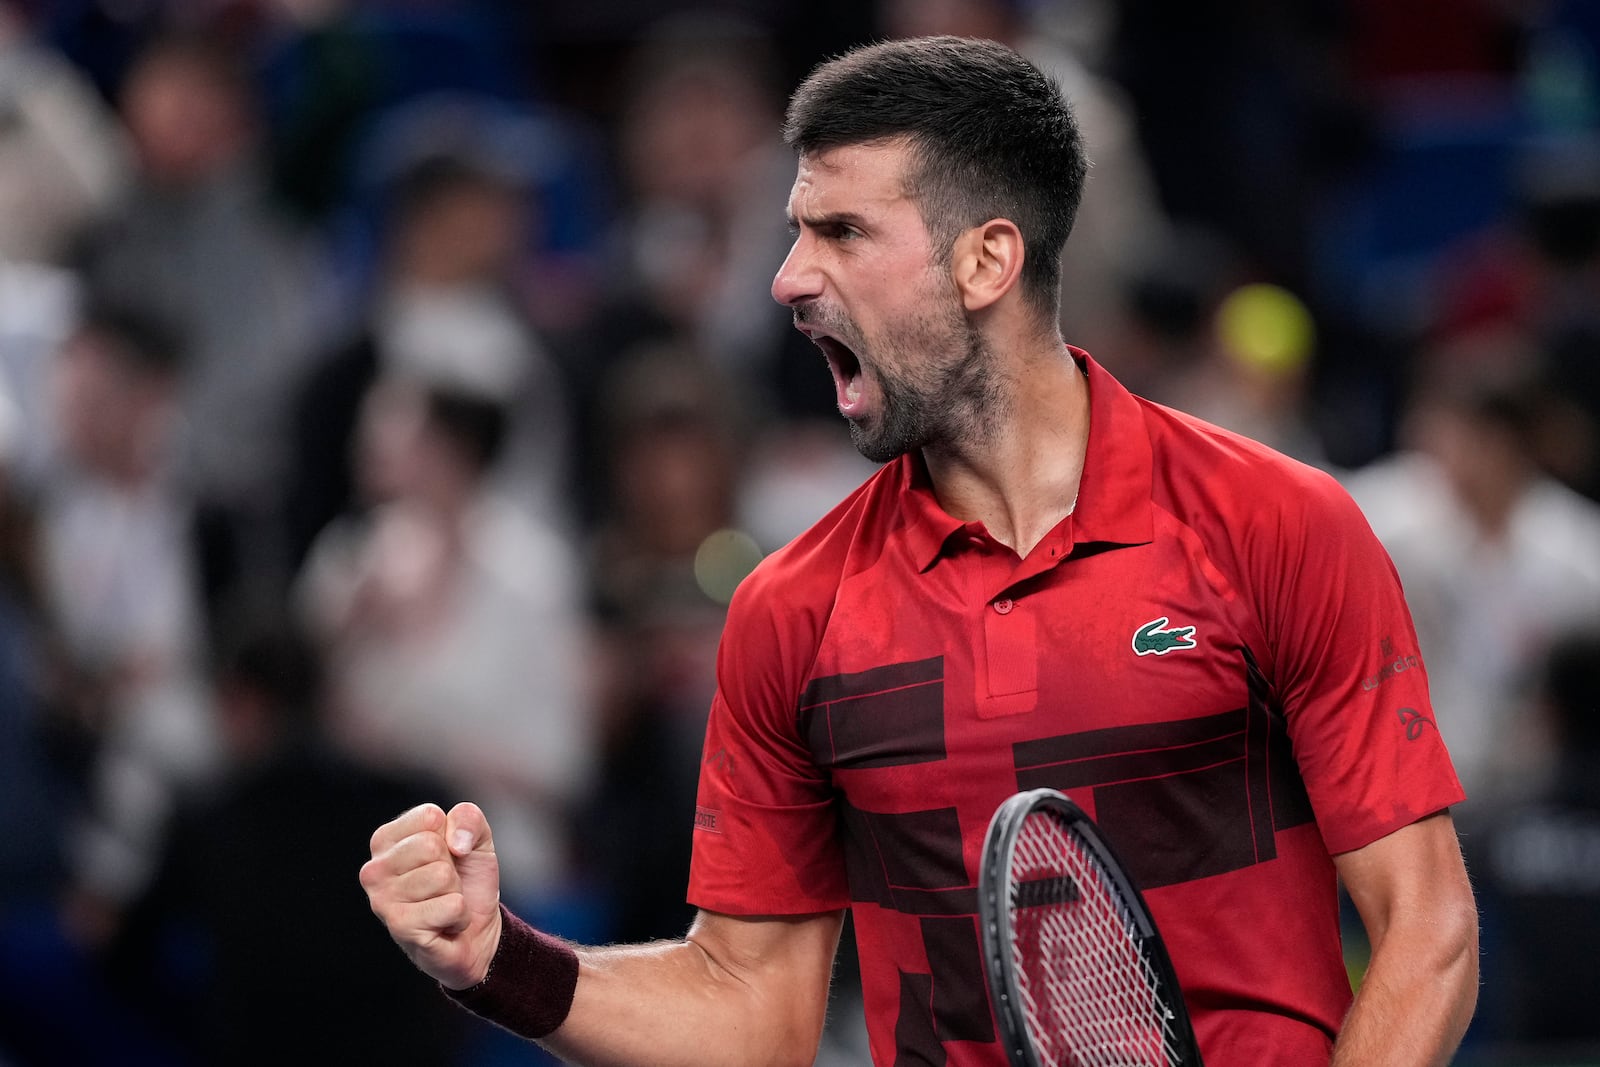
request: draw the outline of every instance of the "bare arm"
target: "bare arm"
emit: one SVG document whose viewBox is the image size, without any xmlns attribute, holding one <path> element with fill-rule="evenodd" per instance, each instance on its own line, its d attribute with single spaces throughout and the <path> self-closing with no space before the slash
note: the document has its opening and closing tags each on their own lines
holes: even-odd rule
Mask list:
<svg viewBox="0 0 1600 1067">
<path fill-rule="evenodd" d="M 772 1064 L 808 1067 L 815 1058 L 824 1023 L 829 980 L 842 924 L 842 913 L 776 918 L 742 918 L 701 912 L 684 941 L 581 951 L 577 996 L 568 1020 L 543 1043 L 558 1055 L 592 1067 Z"/>
<path fill-rule="evenodd" d="M 840 911 L 798 917 L 754 918 L 701 913 L 684 940 L 597 949 L 578 946 L 577 986 L 566 1020 L 541 1042 L 566 1060 L 595 1067 L 671 1067 L 675 1065 L 810 1065 L 820 1040 L 833 961 L 842 924 Z M 361 878 L 372 908 L 416 966 L 450 989 L 466 989 L 484 981 L 501 938 L 497 861 L 488 824 L 477 806 L 462 803 L 447 814 L 434 805 L 422 805 L 380 828 L 372 839 L 372 858 L 362 867 Z"/>
<path fill-rule="evenodd" d="M 1476 1001 L 1478 981 L 1478 933 L 1476 908 L 1450 814 L 1440 813 L 1406 827 L 1359 850 L 1336 857 L 1337 869 L 1366 927 L 1373 948 L 1371 962 L 1335 1048 L 1332 1067 L 1417 1067 L 1448 1064 L 1470 1021 Z"/>
</svg>

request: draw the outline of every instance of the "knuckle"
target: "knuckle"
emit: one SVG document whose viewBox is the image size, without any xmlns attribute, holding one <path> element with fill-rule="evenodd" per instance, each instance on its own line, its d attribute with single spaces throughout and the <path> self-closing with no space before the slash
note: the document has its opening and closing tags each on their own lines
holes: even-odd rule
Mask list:
<svg viewBox="0 0 1600 1067">
<path fill-rule="evenodd" d="M 438 833 L 417 834 L 415 849 L 418 863 L 423 864 L 446 862 L 450 862 L 450 853 L 443 835 Z"/>
</svg>

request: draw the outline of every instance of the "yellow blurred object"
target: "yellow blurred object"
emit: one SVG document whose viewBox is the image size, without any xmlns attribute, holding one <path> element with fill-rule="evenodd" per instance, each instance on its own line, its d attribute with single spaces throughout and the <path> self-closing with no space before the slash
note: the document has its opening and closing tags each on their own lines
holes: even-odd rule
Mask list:
<svg viewBox="0 0 1600 1067">
<path fill-rule="evenodd" d="M 740 530 L 724 529 L 710 534 L 700 545 L 695 555 L 694 570 L 697 583 L 703 592 L 716 603 L 728 604 L 738 584 L 751 572 L 762 557 L 761 549 L 750 535 Z"/>
<path fill-rule="evenodd" d="M 1222 301 L 1217 314 L 1218 336 L 1230 356 L 1251 368 L 1275 376 L 1296 372 L 1304 367 L 1312 352 L 1315 330 L 1310 312 L 1299 298 L 1284 288 L 1265 283 L 1241 286 Z"/>
</svg>

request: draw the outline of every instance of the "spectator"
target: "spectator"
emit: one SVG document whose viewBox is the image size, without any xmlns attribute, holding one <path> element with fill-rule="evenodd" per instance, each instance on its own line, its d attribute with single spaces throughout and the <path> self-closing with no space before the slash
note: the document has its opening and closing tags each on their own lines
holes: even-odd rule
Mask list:
<svg viewBox="0 0 1600 1067">
<path fill-rule="evenodd" d="M 1539 430 L 1539 459 L 1546 470 L 1590 498 L 1600 500 L 1600 348 L 1600 178 L 1600 144 L 1582 139 L 1562 139 L 1525 152 L 1518 173 L 1515 210 L 1502 222 L 1455 244 L 1441 260 L 1436 285 L 1439 297 L 1433 328 L 1437 338 L 1461 351 L 1510 353 L 1515 363 L 1539 368 L 1555 402 Z"/>
<path fill-rule="evenodd" d="M 1435 702 L 1452 711 L 1441 723 L 1461 777 L 1476 801 L 1463 817 L 1490 809 L 1490 797 L 1542 772 L 1551 752 L 1538 720 L 1527 712 L 1530 686 L 1553 638 L 1574 626 L 1600 623 L 1600 508 L 1539 470 L 1530 442 L 1540 417 L 1540 395 L 1526 386 L 1484 378 L 1497 357 L 1481 357 L 1478 375 L 1461 373 L 1472 360 L 1464 355 L 1435 353 L 1423 362 L 1443 373 L 1423 376 L 1407 419 L 1407 446 L 1397 455 L 1348 475 L 1347 485 L 1388 550 L 1406 588 Z M 1409 669 L 1411 650 L 1395 648 L 1395 670 Z"/>
<path fill-rule="evenodd" d="M 588 629 L 582 606 L 578 562 L 564 539 L 507 501 L 492 481 L 507 429 L 503 401 L 411 376 L 389 374 L 376 383 L 363 404 L 358 433 L 358 487 L 371 506 L 367 513 L 333 523 L 318 537 L 301 577 L 299 594 L 318 635 L 331 650 L 335 737 L 348 752 L 375 765 L 434 774 L 457 788 L 480 788 L 503 819 L 502 857 L 508 895 L 545 914 L 569 901 L 578 881 L 567 833 L 573 808 L 591 782 L 594 758 Z"/>
<path fill-rule="evenodd" d="M 1121 377 L 1135 394 L 1176 407 L 1185 397 L 1188 382 L 1198 369 L 1216 361 L 1215 315 L 1227 293 L 1248 278 L 1249 266 L 1223 233 L 1207 226 L 1174 226 L 1164 239 L 1133 257 L 1120 281 L 1118 300 L 1123 307 L 1118 316 L 1120 328 L 1111 349 Z"/>
<path fill-rule="evenodd" d="M 713 677 L 716 646 L 725 615 L 726 595 L 706 588 L 704 564 L 720 545 L 736 553 L 742 543 L 730 532 L 741 465 L 739 428 L 729 423 L 726 381 L 694 356 L 668 348 L 624 355 L 607 380 L 606 501 L 593 541 L 589 571 L 602 628 L 604 733 L 601 777 L 588 818 L 587 856 L 614 903 L 612 939 L 681 935 L 692 916 L 681 891 L 688 865 L 689 833 L 684 816 L 694 805 L 695 775 Z M 752 554 L 737 577 L 755 563 Z"/>
<path fill-rule="evenodd" d="M 204 643 L 189 494 L 175 473 L 182 357 L 178 341 L 162 325 L 133 311 L 92 308 L 55 359 L 55 397 L 62 454 L 38 501 L 43 607 L 55 644 L 52 702 L 81 741 L 83 762 L 90 768 L 91 819 L 73 845 L 76 882 L 84 902 L 117 907 L 144 884 L 176 791 L 212 772 L 218 751 L 199 675 Z"/>
<path fill-rule="evenodd" d="M 650 589 L 692 584 L 695 555 L 709 536 L 734 524 L 735 495 L 742 475 L 741 450 L 746 428 L 728 414 L 727 397 L 737 392 L 728 379 L 696 355 L 670 347 L 641 349 L 624 355 L 608 377 L 605 431 L 607 470 L 605 508 L 592 540 L 592 569 L 601 603 L 616 606 L 648 598 Z"/>
<path fill-rule="evenodd" d="M 599 353 L 616 354 L 652 338 L 670 337 L 699 351 L 765 407 L 788 417 L 829 413 L 828 395 L 814 383 L 814 355 L 792 343 L 786 317 L 766 299 L 765 286 L 787 243 L 782 214 L 774 210 L 789 182 L 789 162 L 770 134 L 780 121 L 781 101 L 771 80 L 771 43 L 762 32 L 732 23 L 681 20 L 653 27 L 630 58 L 629 78 L 617 132 L 623 215 L 615 235 L 616 281 L 595 347 Z"/>
<path fill-rule="evenodd" d="M 79 283 L 65 264 L 82 234 L 122 196 L 130 171 L 126 140 L 116 118 L 85 74 L 36 34 L 32 4 L 0 0 L 0 385 L 16 403 L 6 459 L 10 475 L 29 488 L 39 478 L 52 433 L 45 383 L 52 358 L 78 313 Z"/>
<path fill-rule="evenodd" d="M 565 496 L 568 403 L 563 383 L 519 305 L 514 283 L 528 206 L 524 189 L 485 160 L 457 153 L 424 155 L 402 171 L 391 189 L 376 291 L 356 316 L 355 330 L 301 383 L 294 402 L 291 474 L 285 491 L 290 567 L 297 570 L 313 540 L 330 521 L 360 505 L 351 467 L 361 404 L 373 382 L 396 372 L 455 382 L 474 392 L 492 391 L 506 397 L 511 436 L 505 457 L 491 473 L 537 519 L 567 533 L 573 522 Z"/>
<path fill-rule="evenodd" d="M 36 517 L 32 503 L 18 485 L 13 468 L 19 415 L 11 398 L 0 391 L 0 837 L 7 845 L 0 853 L 0 941 L 15 916 L 50 899 L 59 888 L 63 873 L 62 826 L 71 799 L 61 767 L 52 757 L 52 724 L 46 716 L 43 687 Z"/>
<path fill-rule="evenodd" d="M 162 316 L 176 325 L 187 337 L 191 356 L 180 380 L 185 433 L 184 462 L 192 474 L 202 522 L 207 604 L 214 605 L 237 580 L 282 574 L 270 503 L 282 474 L 285 404 L 312 348 L 320 261 L 314 244 L 289 224 L 264 192 L 254 88 L 234 55 L 206 37 L 160 37 L 141 52 L 120 90 L 120 108 L 133 142 L 138 167 L 134 188 L 86 241 L 80 264 L 93 291 Z"/>
<path fill-rule="evenodd" d="M 1553 642 L 1541 666 L 1535 707 L 1548 719 L 1558 753 L 1551 777 L 1497 810 L 1483 833 L 1468 838 L 1469 858 L 1477 879 L 1485 925 L 1484 996 L 1476 1039 L 1495 1042 L 1498 1048 L 1565 1061 L 1592 1061 L 1600 1052 L 1600 1022 L 1592 1009 L 1600 989 L 1600 789 L 1600 631 L 1582 630 L 1564 634 Z"/>
<path fill-rule="evenodd" d="M 469 1021 L 396 956 L 381 927 L 367 918 L 360 895 L 347 891 L 348 871 L 362 856 L 371 819 L 405 809 L 441 788 L 430 780 L 379 771 L 336 751 L 326 742 L 320 653 L 297 629 L 274 613 L 247 617 L 235 627 L 215 673 L 216 704 L 229 758 L 228 775 L 216 788 L 189 799 L 179 810 L 155 880 L 130 911 L 104 963 L 129 1004 L 155 1023 L 186 1062 L 246 1066 L 334 1060 L 439 1067 L 463 1063 Z M 309 946 L 318 958 L 316 980 L 306 980 L 304 954 Z"/>
<path fill-rule="evenodd" d="M 1181 410 L 1242 434 L 1308 464 L 1326 469 L 1330 467 L 1311 417 L 1308 386 L 1315 353 L 1316 330 L 1309 311 L 1296 295 L 1271 283 L 1253 282 L 1233 288 L 1219 301 L 1205 324 L 1206 354 L 1177 379 L 1169 403 Z"/>
<path fill-rule="evenodd" d="M 0 3 L 0 260 L 59 265 L 83 230 L 115 201 L 127 177 L 128 163 L 122 131 L 86 76 L 35 36 L 24 4 L 8 0 Z"/>
</svg>

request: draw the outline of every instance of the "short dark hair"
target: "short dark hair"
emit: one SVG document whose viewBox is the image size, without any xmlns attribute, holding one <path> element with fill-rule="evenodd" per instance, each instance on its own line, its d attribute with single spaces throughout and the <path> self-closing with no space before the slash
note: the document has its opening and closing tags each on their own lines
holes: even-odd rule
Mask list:
<svg viewBox="0 0 1600 1067">
<path fill-rule="evenodd" d="M 1016 223 L 1024 238 L 1023 290 L 1037 307 L 1054 315 L 1059 301 L 1060 257 L 1081 199 L 1088 163 L 1072 109 L 1059 87 L 1036 66 L 1009 48 L 992 41 L 942 36 L 890 41 L 859 47 L 816 67 L 791 97 L 784 132 L 786 143 L 802 154 L 899 138 L 908 139 L 915 157 L 907 192 L 916 199 L 934 244 L 946 256 L 960 232 L 993 218 L 1004 217 Z"/>
<path fill-rule="evenodd" d="M 487 471 L 495 465 L 501 457 L 509 431 L 509 416 L 504 403 L 461 388 L 431 384 L 424 389 L 425 408 L 430 424 L 450 442 L 480 472 Z"/>
<path fill-rule="evenodd" d="M 319 646 L 287 605 L 264 606 L 242 598 L 224 611 L 211 672 L 216 683 L 240 686 L 262 697 L 284 725 L 292 730 L 312 729 L 322 711 L 326 680 L 326 666 Z"/>
<path fill-rule="evenodd" d="M 76 333 L 99 339 L 108 344 L 107 353 L 121 365 L 151 378 L 173 379 L 179 377 L 187 367 L 187 353 L 182 333 L 170 319 L 152 310 L 126 301 L 95 295 L 80 314 L 76 327 Z"/>
<path fill-rule="evenodd" d="M 391 214 L 397 225 L 412 222 L 453 197 L 484 192 L 515 197 L 518 193 L 516 180 L 486 159 L 474 158 L 470 153 L 442 150 L 428 152 L 406 166 L 395 178 L 388 194 L 388 203 Z"/>
</svg>

